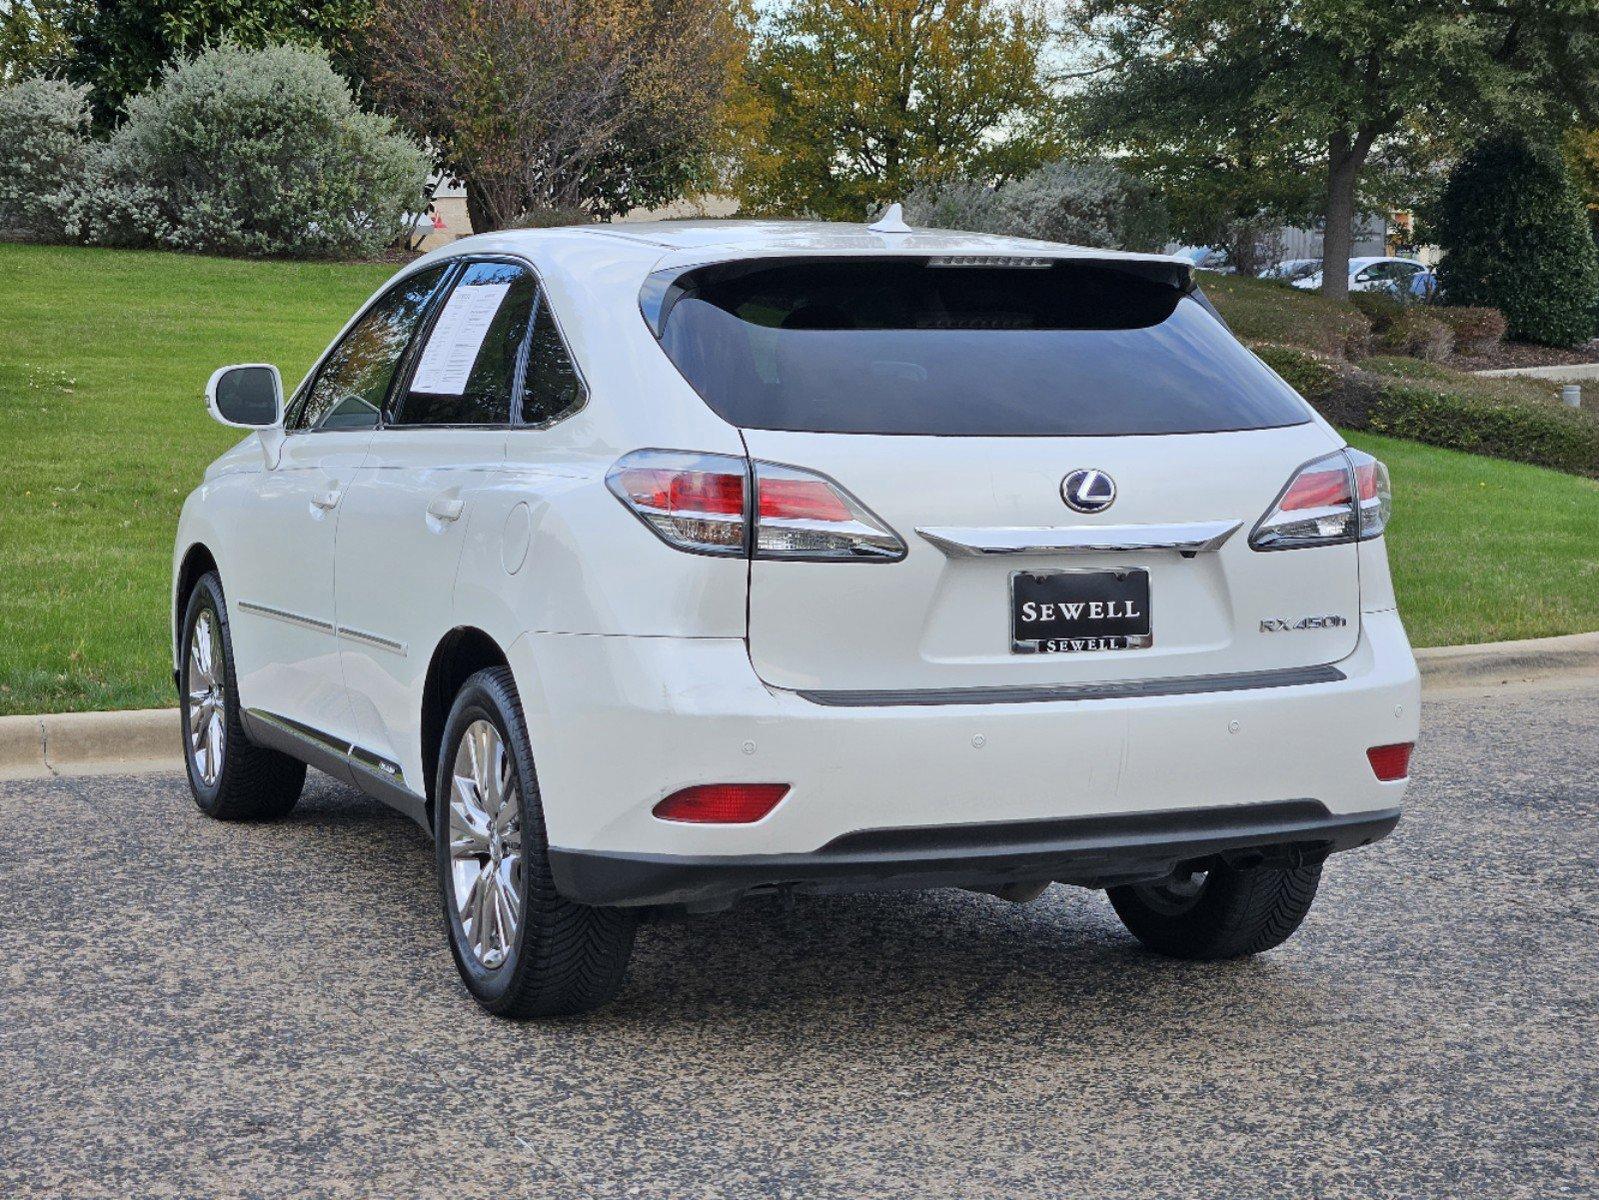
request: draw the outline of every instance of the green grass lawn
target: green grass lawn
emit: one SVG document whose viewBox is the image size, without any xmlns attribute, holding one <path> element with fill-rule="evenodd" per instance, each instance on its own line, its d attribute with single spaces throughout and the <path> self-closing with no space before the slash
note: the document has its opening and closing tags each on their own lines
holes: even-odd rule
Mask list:
<svg viewBox="0 0 1599 1200">
<path fill-rule="evenodd" d="M 234 361 L 275 361 L 291 386 L 345 319 L 395 268 L 386 265 L 243 262 L 164 254 L 0 245 L 0 283 L 11 300 L 0 308 L 0 486 L 9 502 L 0 513 L 0 714 L 152 706 L 172 703 L 166 610 L 173 531 L 183 496 L 198 482 L 204 465 L 236 439 L 206 416 L 201 390 L 214 367 Z M 1381 438 L 1355 434 L 1353 440 L 1391 463 L 1398 497 L 1391 547 L 1404 615 L 1417 645 L 1515 638 L 1599 629 L 1599 481 Z"/>
<path fill-rule="evenodd" d="M 0 491 L 8 500 L 0 515 L 0 713 L 139 707 L 172 704 L 166 612 L 173 533 L 182 498 L 198 483 L 204 465 L 238 438 L 206 415 L 202 390 L 214 367 L 236 361 L 276 361 L 291 387 L 346 318 L 395 268 L 385 265 L 253 262 L 150 253 L 0 245 L 0 287 L 10 299 L 0 307 Z"/>
<path fill-rule="evenodd" d="M 1599 630 L 1599 480 L 1353 431 L 1348 441 L 1387 462 L 1393 477 L 1395 513 L 1387 537 L 1401 612 L 1414 644 L 1423 646 L 1517 639 Z"/>
</svg>

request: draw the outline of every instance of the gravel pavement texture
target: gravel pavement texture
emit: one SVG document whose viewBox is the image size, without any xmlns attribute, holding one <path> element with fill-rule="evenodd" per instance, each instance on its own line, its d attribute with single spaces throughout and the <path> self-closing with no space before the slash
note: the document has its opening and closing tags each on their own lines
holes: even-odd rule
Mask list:
<svg viewBox="0 0 1599 1200">
<path fill-rule="evenodd" d="M 480 1014 L 459 985 L 444 942 L 425 837 L 402 819 L 316 773 L 292 818 L 266 827 L 205 821 L 173 774 L 0 783 L 0 1193 L 4 1197 L 387 1197 L 902 1198 L 1538 1198 L 1599 1195 L 1599 685 L 1428 700 L 1405 821 L 1384 844 L 1332 859 L 1308 923 L 1286 946 L 1248 962 L 1197 966 L 1148 956 L 1123 932 L 1102 895 L 1057 886 L 1028 907 L 956 891 L 754 904 L 724 915 L 643 928 L 622 1001 L 584 1021 L 516 1026 Z"/>
</svg>

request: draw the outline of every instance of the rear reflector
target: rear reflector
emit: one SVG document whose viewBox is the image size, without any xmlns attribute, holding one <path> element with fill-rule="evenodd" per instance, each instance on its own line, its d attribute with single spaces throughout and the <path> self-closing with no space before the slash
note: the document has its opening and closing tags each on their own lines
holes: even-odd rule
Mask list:
<svg viewBox="0 0 1599 1200">
<path fill-rule="evenodd" d="M 771 812 L 790 789 L 785 784 L 709 784 L 692 786 L 678 791 L 660 801 L 652 810 L 658 819 L 683 822 L 727 824 L 753 823 Z"/>
<path fill-rule="evenodd" d="M 1395 781 L 1407 777 L 1410 760 L 1415 743 L 1400 743 L 1369 748 L 1367 753 L 1371 766 L 1377 778 L 1381 781 Z"/>
</svg>

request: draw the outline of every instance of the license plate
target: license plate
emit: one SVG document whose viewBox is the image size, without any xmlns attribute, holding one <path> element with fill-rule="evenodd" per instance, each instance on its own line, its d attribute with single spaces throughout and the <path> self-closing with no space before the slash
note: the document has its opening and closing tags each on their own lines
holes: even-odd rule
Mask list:
<svg viewBox="0 0 1599 1200">
<path fill-rule="evenodd" d="M 1121 571 L 1095 570 L 1017 571 L 1010 575 L 1012 650 L 1017 653 L 1056 653 L 1134 649 L 1152 646 L 1149 574 L 1144 568 L 1129 568 Z"/>
</svg>

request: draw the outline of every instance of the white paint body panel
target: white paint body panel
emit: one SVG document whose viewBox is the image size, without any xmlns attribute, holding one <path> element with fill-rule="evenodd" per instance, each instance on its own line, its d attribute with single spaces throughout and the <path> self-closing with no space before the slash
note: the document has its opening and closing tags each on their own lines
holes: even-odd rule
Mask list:
<svg viewBox="0 0 1599 1200">
<path fill-rule="evenodd" d="M 424 790 L 423 685 L 436 648 L 458 627 L 480 629 L 506 653 L 528 719 L 552 843 L 568 848 L 703 855 L 807 852 L 851 830 L 1314 798 L 1339 813 L 1394 806 L 1405 785 L 1375 781 L 1364 748 L 1416 736 L 1417 674 L 1397 615 L 1382 542 L 1262 555 L 1247 548 L 1248 532 L 1297 465 L 1342 445 L 1324 422 L 1250 433 L 1092 439 L 883 438 L 738 430 L 710 411 L 661 352 L 638 309 L 639 287 L 656 268 L 767 254 L 1092 253 L 1047 244 L 971 235 L 881 235 L 832 226 L 722 222 L 508 233 L 461 240 L 405 269 L 476 253 L 521 256 L 535 267 L 590 396 L 584 408 L 546 429 L 405 429 L 288 435 L 272 469 L 253 435 L 215 463 L 181 516 L 174 568 L 198 545 L 215 556 L 229 602 L 242 700 L 393 759 L 412 791 Z M 688 555 L 665 546 L 605 488 L 604 474 L 623 453 L 650 447 L 755 456 L 823 471 L 843 482 L 907 540 L 908 557 L 895 564 L 762 562 Z M 1150 650 L 1023 657 L 1008 653 L 1005 578 L 1015 566 L 1149 566 L 1156 639 Z M 1344 682 L 1252 691 L 1117 700 L 883 708 L 821 707 L 795 689 L 928 688 L 1141 679 L 1336 662 Z M 1226 518 L 1244 525 L 1220 551 L 1184 559 L 1170 551 L 991 560 L 948 557 L 914 528 L 1194 522 Z M 652 804 L 688 783 L 789 782 L 794 790 L 766 819 L 745 827 L 686 826 L 653 819 Z M 1070 513 L 1058 499 L 1060 476 L 1079 465 L 1109 470 L 1121 488 L 1115 507 L 1093 519 Z M 1268 636 L 1253 631 L 1259 618 L 1344 614 L 1348 626 Z M 246 601 L 326 622 L 329 631 L 251 614 Z M 457 520 L 439 523 L 426 511 L 439 498 L 461 502 Z M 311 496 L 337 490 L 339 504 L 314 516 Z"/>
</svg>

